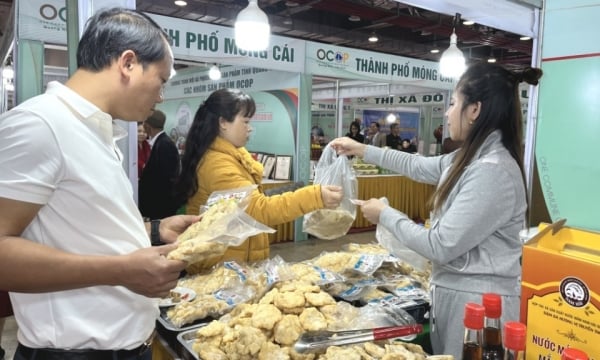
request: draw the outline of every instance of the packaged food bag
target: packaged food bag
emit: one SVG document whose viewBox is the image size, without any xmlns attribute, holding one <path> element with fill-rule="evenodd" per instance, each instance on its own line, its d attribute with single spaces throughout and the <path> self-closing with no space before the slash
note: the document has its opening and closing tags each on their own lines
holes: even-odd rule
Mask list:
<svg viewBox="0 0 600 360">
<path fill-rule="evenodd" d="M 178 247 L 167 255 L 168 259 L 185 261 L 191 264 L 208 259 L 222 256 L 228 247 L 241 245 L 248 237 L 263 233 L 273 233 L 275 230 L 257 221 L 245 212 L 251 193 L 257 186 L 213 192 L 210 196 L 205 207 L 203 207 L 202 218 L 179 235 L 177 241 Z"/>
<path fill-rule="evenodd" d="M 357 198 L 358 190 L 358 182 L 350 161 L 345 155 L 338 156 L 333 148 L 328 144 L 323 151 L 321 156 L 315 168 L 314 184 L 329 185 L 336 185 L 342 187 L 344 196 L 338 208 L 334 209 L 322 209 L 314 211 L 305 215 L 303 221 L 303 227 L 304 231 L 320 239 L 324 239 L 329 240 L 339 238 L 347 233 L 355 219 L 356 215 L 356 206 L 349 200 Z"/>
<path fill-rule="evenodd" d="M 397 240 L 390 230 L 381 224 L 377 224 L 375 236 L 379 244 L 400 260 L 409 264 L 418 271 L 423 271 L 427 268 L 429 260 L 403 245 L 401 241 Z M 385 196 L 379 199 L 389 206 L 389 201 Z"/>
</svg>

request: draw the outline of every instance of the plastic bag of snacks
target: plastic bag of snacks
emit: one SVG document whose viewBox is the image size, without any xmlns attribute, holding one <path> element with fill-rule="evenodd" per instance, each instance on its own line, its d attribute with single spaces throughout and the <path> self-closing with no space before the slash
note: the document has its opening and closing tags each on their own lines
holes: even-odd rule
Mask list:
<svg viewBox="0 0 600 360">
<path fill-rule="evenodd" d="M 303 225 L 304 231 L 321 239 L 325 239 L 329 240 L 339 238 L 347 233 L 355 219 L 356 215 L 356 206 L 349 200 L 357 198 L 358 190 L 358 184 L 355 173 L 348 158 L 344 155 L 338 156 L 333 148 L 328 144 L 322 154 L 315 168 L 314 184 L 342 186 L 343 190 L 344 196 L 338 208 L 334 209 L 322 209 L 311 212 L 304 216 Z"/>
<path fill-rule="evenodd" d="M 177 239 L 178 247 L 167 255 L 168 259 L 183 260 L 191 264 L 207 259 L 222 256 L 229 246 L 238 246 L 249 237 L 262 233 L 273 233 L 275 230 L 257 221 L 248 215 L 244 209 L 247 205 L 247 201 L 253 189 L 246 188 L 215 192 L 208 198 L 206 209 L 202 214 L 200 221 L 190 226 Z"/>
</svg>

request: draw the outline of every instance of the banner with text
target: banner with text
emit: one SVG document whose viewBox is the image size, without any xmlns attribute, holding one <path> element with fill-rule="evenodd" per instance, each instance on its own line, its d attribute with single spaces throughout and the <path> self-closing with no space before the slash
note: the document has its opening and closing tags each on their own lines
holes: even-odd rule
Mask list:
<svg viewBox="0 0 600 360">
<path fill-rule="evenodd" d="M 269 49 L 264 51 L 252 52 L 239 50 L 235 44 L 233 29 L 228 27 L 146 13 L 167 32 L 172 39 L 172 47 L 175 58 L 196 61 L 233 64 L 258 67 L 300 73 L 304 72 L 305 41 L 273 35 L 271 35 Z M 27 1 L 18 1 L 18 38 L 41 41 L 54 44 L 67 45 L 66 23 L 67 18 L 65 0 L 29 0 Z M 106 0 L 106 6 L 117 5 L 110 2 Z"/>
<path fill-rule="evenodd" d="M 175 18 L 152 14 L 147 14 L 159 24 L 168 34 L 172 40 L 172 48 L 176 58 L 208 62 L 234 64 L 300 73 L 304 72 L 305 41 L 273 35 L 271 35 L 269 49 L 262 51 L 245 51 L 238 49 L 235 44 L 233 28 L 203 23 L 195 21 Z"/>
<path fill-rule="evenodd" d="M 439 63 L 398 56 L 318 43 L 306 42 L 306 57 L 305 72 L 309 74 L 352 79 L 381 81 L 397 83 L 405 83 L 418 86 L 452 90 L 456 80 L 439 75 Z"/>
<path fill-rule="evenodd" d="M 361 107 L 363 106 L 368 107 L 373 105 L 392 106 L 414 106 L 437 105 L 445 105 L 445 97 L 444 93 L 425 93 L 423 94 L 410 94 L 389 96 L 369 97 L 358 97 L 349 99 L 353 105 Z"/>
<path fill-rule="evenodd" d="M 240 89 L 247 93 L 249 92 L 291 88 L 297 88 L 299 85 L 299 75 L 294 73 L 239 66 L 224 66 L 220 68 L 222 76 L 220 80 L 214 81 L 209 79 L 207 70 L 194 67 L 178 71 L 176 75 L 170 80 L 164 90 L 164 99 L 175 99 L 197 97 L 206 97 L 214 91 L 223 88 L 235 88 Z"/>
</svg>

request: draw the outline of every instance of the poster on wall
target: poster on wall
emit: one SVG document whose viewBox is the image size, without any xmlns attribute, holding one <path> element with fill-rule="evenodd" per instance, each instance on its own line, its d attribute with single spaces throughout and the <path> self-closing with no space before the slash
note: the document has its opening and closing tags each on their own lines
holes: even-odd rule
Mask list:
<svg viewBox="0 0 600 360">
<path fill-rule="evenodd" d="M 273 153 L 285 155 L 290 155 L 294 153 L 295 145 L 295 132 L 297 127 L 298 99 L 298 89 L 299 75 L 293 73 L 235 66 L 227 66 L 222 69 L 222 78 L 217 81 L 213 81 L 208 78 L 208 69 L 195 67 L 179 70 L 175 76 L 169 80 L 164 92 L 165 100 L 156 107 L 162 110 L 167 116 L 165 131 L 176 144 L 182 155 L 185 148 L 185 139 L 198 109 L 209 95 L 216 90 L 226 88 L 238 88 L 248 94 L 254 99 L 256 106 L 256 111 L 251 120 L 252 132 L 246 147 L 254 152 Z M 272 137 L 272 133 L 276 133 L 280 136 Z"/>
<path fill-rule="evenodd" d="M 400 133 L 399 136 L 403 139 L 409 139 L 416 146 L 418 137 L 419 121 L 420 115 L 418 111 L 413 112 L 396 110 L 392 109 L 388 110 L 372 109 L 364 109 L 362 112 L 362 128 L 364 128 L 367 134 L 369 126 L 373 121 L 379 124 L 379 131 L 387 135 L 390 133 L 390 126 L 393 122 L 399 124 Z"/>
</svg>

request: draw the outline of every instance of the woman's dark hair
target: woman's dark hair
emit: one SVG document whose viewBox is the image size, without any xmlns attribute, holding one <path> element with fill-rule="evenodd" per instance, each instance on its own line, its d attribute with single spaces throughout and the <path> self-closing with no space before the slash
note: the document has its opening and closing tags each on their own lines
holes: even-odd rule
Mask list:
<svg viewBox="0 0 600 360">
<path fill-rule="evenodd" d="M 108 66 L 121 55 L 123 51 L 130 50 L 134 51 L 139 61 L 143 67 L 151 63 L 161 61 L 168 53 L 168 37 L 158 24 L 143 13 L 130 9 L 115 7 L 117 8 L 104 9 L 94 14 L 88 21 L 84 32 L 79 42 L 77 53 L 77 61 L 78 67 L 98 72 Z"/>
<path fill-rule="evenodd" d="M 356 128 L 359 133 L 361 129 L 360 122 L 359 122 L 355 120 L 356 121 L 353 121 L 350 125 L 350 130 L 352 130 L 352 128 Z"/>
<path fill-rule="evenodd" d="M 198 189 L 197 169 L 200 162 L 206 152 L 219 134 L 220 125 L 219 120 L 222 119 L 232 123 L 238 114 L 244 117 L 250 117 L 254 116 L 256 110 L 256 106 L 254 101 L 251 97 L 240 90 L 236 89 L 225 89 L 215 91 L 201 104 L 196 113 L 186 138 L 185 145 L 185 151 L 182 160 L 181 173 L 175 186 L 176 197 L 179 205 L 185 205 L 188 199 L 194 195 Z"/>
<path fill-rule="evenodd" d="M 526 68 L 520 71 L 510 71 L 497 64 L 483 63 L 475 63 L 467 68 L 466 72 L 460 78 L 455 89 L 463 98 L 463 112 L 469 105 L 479 102 L 481 103 L 481 111 L 453 161 L 448 176 L 436 190 L 432 199 L 434 212 L 439 210 L 465 169 L 471 162 L 485 140 L 493 131 L 500 130 L 503 144 L 520 167 L 524 183 L 525 185 L 525 177 L 523 165 L 523 128 L 522 115 L 518 85 L 523 81 L 536 86 L 542 74 L 541 68 Z"/>
</svg>

